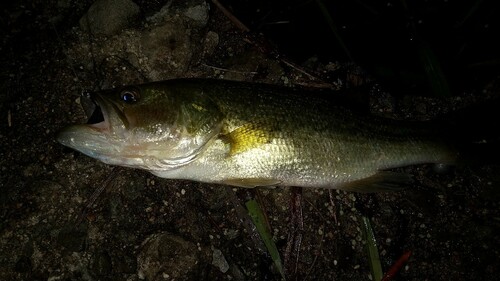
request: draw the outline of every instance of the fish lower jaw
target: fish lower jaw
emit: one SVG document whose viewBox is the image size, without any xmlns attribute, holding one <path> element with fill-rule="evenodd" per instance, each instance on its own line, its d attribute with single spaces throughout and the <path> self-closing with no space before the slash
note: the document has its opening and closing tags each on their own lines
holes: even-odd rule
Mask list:
<svg viewBox="0 0 500 281">
<path fill-rule="evenodd" d="M 110 131 L 110 127 L 108 122 L 104 121 L 101 122 L 93 124 L 87 124 L 86 126 L 96 131 L 104 133 Z"/>
</svg>

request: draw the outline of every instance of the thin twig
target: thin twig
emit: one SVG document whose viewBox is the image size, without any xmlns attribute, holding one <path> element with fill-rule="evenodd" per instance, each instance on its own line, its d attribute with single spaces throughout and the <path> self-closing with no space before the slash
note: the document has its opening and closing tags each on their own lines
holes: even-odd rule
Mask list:
<svg viewBox="0 0 500 281">
<path fill-rule="evenodd" d="M 206 67 L 221 71 L 233 73 L 246 74 L 250 74 L 254 75 L 259 73 L 258 72 L 252 71 L 241 71 L 229 69 L 217 67 L 205 64 L 205 63 L 200 64 Z"/>
<path fill-rule="evenodd" d="M 389 281 L 393 280 L 394 276 L 400 271 L 402 267 L 406 264 L 412 253 L 411 251 L 406 251 L 391 267 L 382 278 L 382 281 Z"/>
<path fill-rule="evenodd" d="M 250 32 L 250 29 L 245 25 L 238 19 L 228 10 L 217 0 L 212 0 L 212 1 L 223 14 L 235 25 L 241 30 L 245 32 Z"/>
<path fill-rule="evenodd" d="M 237 215 L 247 232 L 254 244 L 257 249 L 262 253 L 267 252 L 264 244 L 259 235 L 255 226 L 247 212 L 240 202 L 238 198 L 233 190 L 230 186 L 226 186 L 226 192 L 235 209 Z"/>
<path fill-rule="evenodd" d="M 102 182 L 92 194 L 87 203 L 78 217 L 76 221 L 77 225 L 80 225 L 83 221 L 83 219 L 87 216 L 88 212 L 92 207 L 95 203 L 104 190 L 105 190 L 113 184 L 110 184 L 114 181 L 117 175 L 120 170 L 120 168 L 116 167 L 114 167 L 111 171 L 106 179 Z"/>
<path fill-rule="evenodd" d="M 7 115 L 7 119 L 8 127 L 12 127 L 12 117 L 11 110 L 8 110 Z"/>
<path fill-rule="evenodd" d="M 83 89 L 83 85 L 81 80 L 79 78 L 77 73 L 76 68 L 73 62 L 73 61 L 68 58 L 67 57 L 69 65 L 69 66 L 76 80 L 74 80 L 78 83 L 79 83 L 81 89 Z M 64 53 L 65 46 L 54 24 L 51 21 L 51 26 L 53 29 L 57 39 L 58 43 L 60 46 L 62 50 L 60 50 Z"/>
<path fill-rule="evenodd" d="M 334 198 L 332 192 L 332 190 L 329 190 L 328 193 L 329 193 L 329 197 L 330 203 L 332 207 L 332 216 L 335 222 L 336 227 L 337 226 L 339 225 L 338 222 L 336 213 L 337 209 L 336 208 L 336 204 L 334 202 Z"/>
<path fill-rule="evenodd" d="M 322 248 L 325 234 L 323 233 L 320 238 L 320 241 L 317 254 L 316 253 L 312 263 L 303 279 L 303 281 L 307 280 L 308 277 L 311 273 L 316 263 L 318 258 L 322 252 Z M 324 226 L 325 226 L 323 223 L 322 227 L 324 230 Z"/>
<path fill-rule="evenodd" d="M 305 75 L 310 79 L 314 81 L 321 81 L 320 85 L 323 88 L 333 88 L 334 86 L 330 83 L 325 82 L 318 76 L 310 73 L 280 54 L 277 49 L 270 44 L 262 35 L 256 35 L 244 24 L 217 0 L 211 0 L 221 12 L 239 29 L 244 33 L 244 41 L 251 44 L 259 50 L 266 55 L 270 56 L 291 68 Z"/>
<path fill-rule="evenodd" d="M 284 262 L 287 275 L 290 276 L 290 280 L 297 279 L 298 264 L 300 256 L 300 251 L 302 239 L 302 235 L 304 226 L 303 220 L 302 205 L 302 188 L 298 187 L 291 187 L 290 210 L 291 214 L 290 227 L 287 244 L 285 252 Z M 294 259 L 292 264 L 292 258 Z"/>
</svg>

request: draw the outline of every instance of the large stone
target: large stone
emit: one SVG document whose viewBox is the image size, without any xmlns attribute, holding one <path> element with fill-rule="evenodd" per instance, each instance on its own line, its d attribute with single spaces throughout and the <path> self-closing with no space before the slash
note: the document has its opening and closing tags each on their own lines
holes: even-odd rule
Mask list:
<svg viewBox="0 0 500 281">
<path fill-rule="evenodd" d="M 80 20 L 80 27 L 84 30 L 89 31 L 95 34 L 108 35 L 113 35 L 118 33 L 125 28 L 129 27 L 132 22 L 138 17 L 140 10 L 138 6 L 131 0 L 97 0 L 89 9 L 85 15 Z"/>
</svg>

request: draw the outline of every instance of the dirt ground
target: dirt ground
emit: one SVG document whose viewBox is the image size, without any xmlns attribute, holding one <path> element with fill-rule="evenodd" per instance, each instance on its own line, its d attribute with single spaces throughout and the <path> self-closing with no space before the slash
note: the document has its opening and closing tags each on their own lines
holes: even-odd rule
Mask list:
<svg viewBox="0 0 500 281">
<path fill-rule="evenodd" d="M 378 245 L 382 266 L 385 271 L 407 250 L 413 254 L 394 280 L 497 280 L 500 272 L 500 208 L 500 169 L 498 165 L 461 166 L 444 173 L 436 173 L 431 166 L 408 167 L 402 170 L 413 175 L 414 183 L 401 192 L 365 194 L 351 193 L 336 190 L 283 188 L 250 190 L 186 181 L 160 179 L 144 171 L 111 167 L 62 146 L 54 140 L 58 130 L 68 125 L 87 121 L 78 99 L 83 90 L 96 90 L 122 85 L 180 77 L 206 77 L 289 85 L 313 83 L 308 76 L 254 47 L 214 4 L 199 0 L 181 1 L 105 1 L 100 8 L 89 9 L 93 1 L 20 1 L 3 5 L 1 18 L 0 71 L 0 280 L 281 280 L 255 231 L 248 227 L 239 207 L 249 197 L 257 198 L 266 213 L 278 250 L 286 263 L 289 280 L 372 280 L 360 220 L 364 216 L 370 219 Z M 395 97 L 389 92 L 370 87 L 372 111 L 388 116 L 402 118 L 427 119 L 484 98 L 498 95 L 498 81 L 493 80 L 480 91 L 444 98 L 411 96 Z M 326 73 L 336 87 L 374 80 L 350 62 L 313 62 L 309 61 L 298 65 L 312 67 L 315 73 Z M 287 242 L 294 237 L 300 239 L 294 251 L 287 250 Z M 106 188 L 89 207 L 94 190 Z M 301 211 L 294 208 L 297 196 L 301 198 Z"/>
</svg>

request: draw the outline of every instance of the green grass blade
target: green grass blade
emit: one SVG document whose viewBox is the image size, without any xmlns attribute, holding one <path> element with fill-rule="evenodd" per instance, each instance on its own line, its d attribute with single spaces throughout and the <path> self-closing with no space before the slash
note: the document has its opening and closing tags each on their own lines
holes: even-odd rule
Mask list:
<svg viewBox="0 0 500 281">
<path fill-rule="evenodd" d="M 323 17 L 327 24 L 337 41 L 337 42 L 348 58 L 352 61 L 353 61 L 352 57 L 349 50 L 343 40 L 334 22 L 333 18 L 328 9 L 322 0 L 316 0 L 316 2 L 321 12 Z"/>
<path fill-rule="evenodd" d="M 426 42 L 422 42 L 419 47 L 418 50 L 420 61 L 425 72 L 427 80 L 429 84 L 431 90 L 434 96 L 439 97 L 450 97 L 451 93 L 446 77 L 440 64 L 435 54 L 430 47 Z"/>
<path fill-rule="evenodd" d="M 281 259 L 275 243 L 274 242 L 270 231 L 267 226 L 264 214 L 260 206 L 256 200 L 250 200 L 245 203 L 248 210 L 248 212 L 260 235 L 277 269 L 281 275 L 284 280 L 285 276 Z"/>
<path fill-rule="evenodd" d="M 366 250 L 368 254 L 370 267 L 373 280 L 378 281 L 382 280 L 383 276 L 383 273 L 379 255 L 376 241 L 370 222 L 368 218 L 363 216 L 362 219 L 362 230 L 364 238 L 366 242 Z"/>
</svg>

